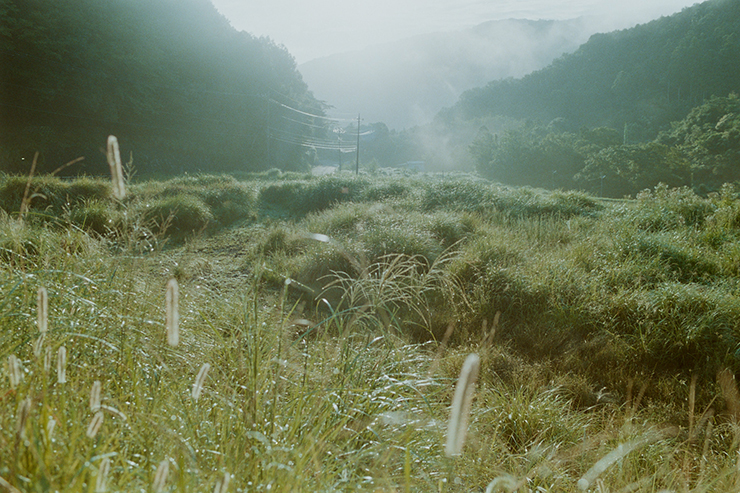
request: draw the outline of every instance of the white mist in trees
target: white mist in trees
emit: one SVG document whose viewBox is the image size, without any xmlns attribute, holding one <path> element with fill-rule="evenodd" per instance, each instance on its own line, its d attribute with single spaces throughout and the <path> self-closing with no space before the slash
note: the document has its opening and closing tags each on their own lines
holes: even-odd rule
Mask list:
<svg viewBox="0 0 740 493">
<path fill-rule="evenodd" d="M 480 357 L 476 354 L 470 354 L 466 359 L 463 365 L 457 384 L 454 395 L 449 423 L 445 450 L 445 454 L 450 457 L 461 455 L 467 430 L 469 413 L 475 389 L 475 385 L 478 377 L 480 365 Z"/>
<path fill-rule="evenodd" d="M 113 193 L 114 197 L 119 200 L 123 200 L 126 194 L 122 167 L 120 155 L 119 145 L 116 137 L 112 135 L 108 137 L 107 146 L 107 158 L 111 173 Z"/>
</svg>

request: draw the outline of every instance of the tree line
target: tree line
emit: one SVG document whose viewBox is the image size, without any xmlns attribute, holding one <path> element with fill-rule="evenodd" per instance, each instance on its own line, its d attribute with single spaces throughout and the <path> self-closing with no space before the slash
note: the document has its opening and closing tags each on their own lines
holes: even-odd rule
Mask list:
<svg viewBox="0 0 740 493">
<path fill-rule="evenodd" d="M 238 169 L 252 171 L 275 167 L 300 167 L 306 155 L 302 147 L 270 139 L 270 127 L 302 136 L 320 131 L 286 118 L 286 106 L 314 115 L 323 115 L 323 105 L 310 94 L 287 50 L 271 40 L 236 31 L 208 0 L 77 0 L 71 3 L 46 0 L 0 0 L 0 152 L 0 171 L 27 172 L 30 159 L 36 151 L 40 151 L 40 171 L 49 171 L 83 154 L 87 159 L 68 173 L 98 172 L 105 168 L 105 159 L 99 151 L 109 134 L 118 135 L 125 157 L 133 153 L 134 164 L 141 172 L 169 174 L 191 170 L 212 171 Z"/>
</svg>

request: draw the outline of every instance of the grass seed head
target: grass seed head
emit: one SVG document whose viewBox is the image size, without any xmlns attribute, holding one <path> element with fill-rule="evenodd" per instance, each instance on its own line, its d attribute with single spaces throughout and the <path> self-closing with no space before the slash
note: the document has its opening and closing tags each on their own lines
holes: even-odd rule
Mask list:
<svg viewBox="0 0 740 493">
<path fill-rule="evenodd" d="M 100 410 L 101 406 L 101 382 L 97 379 L 93 384 L 90 394 L 90 408 L 92 412 L 96 412 Z"/>
<path fill-rule="evenodd" d="M 58 383 L 66 383 L 66 363 L 67 359 L 66 354 L 66 346 L 61 346 L 58 351 L 57 362 L 57 379 Z"/>
<path fill-rule="evenodd" d="M 161 461 L 159 465 L 155 474 L 154 480 L 152 484 L 152 488 L 155 493 L 159 493 L 164 491 L 166 484 L 169 471 L 169 461 L 165 459 L 166 460 Z"/>
<path fill-rule="evenodd" d="M 39 330 L 42 335 L 46 333 L 48 328 L 48 294 L 46 288 L 42 286 L 38 290 L 37 305 L 38 327 Z"/>
<path fill-rule="evenodd" d="M 179 290 L 177 280 L 173 278 L 167 283 L 166 294 L 166 318 L 167 340 L 168 344 L 173 347 L 178 345 L 179 341 Z"/>
<path fill-rule="evenodd" d="M 31 412 L 32 402 L 30 398 L 27 398 L 19 403 L 17 413 L 16 432 L 21 438 L 25 438 L 25 431 L 26 423 Z"/>
<path fill-rule="evenodd" d="M 466 359 L 463 365 L 454 394 L 446 442 L 445 454 L 449 457 L 461 455 L 467 429 L 468 418 L 480 366 L 480 359 L 477 354 L 470 354 Z"/>
<path fill-rule="evenodd" d="M 44 350 L 45 335 L 43 332 L 36 340 L 34 343 L 33 348 L 34 357 L 39 358 Z"/>
<path fill-rule="evenodd" d="M 214 493 L 225 493 L 227 492 L 229 483 L 231 478 L 230 473 L 226 472 L 223 479 L 216 484 L 214 488 Z"/>
<path fill-rule="evenodd" d="M 201 368 L 196 378 L 192 391 L 192 396 L 193 400 L 197 401 L 202 393 L 203 385 L 208 372 L 210 368 L 210 363 L 204 363 Z"/>
<path fill-rule="evenodd" d="M 22 381 L 23 375 L 22 367 L 20 361 L 16 356 L 12 354 L 8 356 L 8 365 L 9 377 L 11 388 L 15 389 L 20 383 Z"/>
<path fill-rule="evenodd" d="M 97 411 L 91 420 L 89 424 L 86 432 L 86 436 L 91 439 L 95 437 L 100 429 L 102 425 L 104 419 L 104 415 L 102 411 Z"/>
<path fill-rule="evenodd" d="M 98 472 L 95 491 L 97 493 L 104 493 L 107 489 L 107 484 L 108 476 L 110 468 L 110 459 L 106 457 L 101 462 Z"/>
<path fill-rule="evenodd" d="M 122 167 L 120 155 L 119 145 L 116 137 L 112 135 L 108 137 L 107 146 L 107 158 L 111 172 L 113 193 L 115 198 L 119 200 L 123 200 L 126 194 Z"/>
</svg>

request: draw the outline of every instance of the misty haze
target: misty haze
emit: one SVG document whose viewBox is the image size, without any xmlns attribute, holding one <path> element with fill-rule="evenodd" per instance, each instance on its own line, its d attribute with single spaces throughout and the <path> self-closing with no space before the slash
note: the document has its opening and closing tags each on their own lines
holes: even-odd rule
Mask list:
<svg viewBox="0 0 740 493">
<path fill-rule="evenodd" d="M 736 492 L 740 483 L 740 95 L 740 0 L 622 0 L 378 0 L 361 2 L 324 0 L 0 0 L 0 490 L 11 492 L 434 492 Z"/>
</svg>

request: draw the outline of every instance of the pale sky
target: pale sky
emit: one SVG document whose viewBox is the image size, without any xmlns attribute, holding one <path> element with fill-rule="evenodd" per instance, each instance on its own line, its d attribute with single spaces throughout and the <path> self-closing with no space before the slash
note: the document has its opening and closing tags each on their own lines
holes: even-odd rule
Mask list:
<svg viewBox="0 0 740 493">
<path fill-rule="evenodd" d="M 607 30 L 623 28 L 677 12 L 698 2 L 694 0 L 211 0 L 217 9 L 239 30 L 243 30 L 257 36 L 267 36 L 287 48 L 299 64 L 322 56 L 359 49 L 371 45 L 431 32 L 463 29 L 490 20 L 513 18 L 561 20 L 581 16 L 590 16 Z"/>
</svg>

